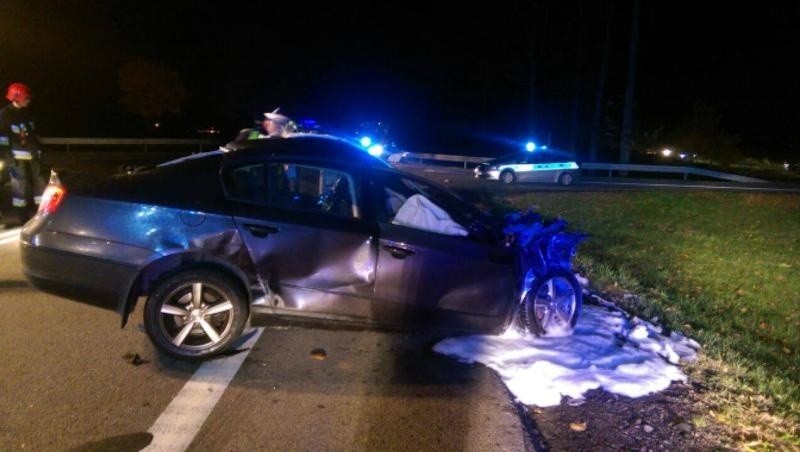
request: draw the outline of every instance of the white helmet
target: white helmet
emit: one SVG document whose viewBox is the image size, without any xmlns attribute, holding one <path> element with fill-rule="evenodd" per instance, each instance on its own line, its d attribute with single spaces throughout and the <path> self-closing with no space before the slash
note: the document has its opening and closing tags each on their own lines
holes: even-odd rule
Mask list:
<svg viewBox="0 0 800 452">
<path fill-rule="evenodd" d="M 264 118 L 274 122 L 282 126 L 283 126 L 291 122 L 291 119 L 286 116 L 279 113 L 280 106 L 272 112 L 268 112 L 264 113 Z"/>
</svg>

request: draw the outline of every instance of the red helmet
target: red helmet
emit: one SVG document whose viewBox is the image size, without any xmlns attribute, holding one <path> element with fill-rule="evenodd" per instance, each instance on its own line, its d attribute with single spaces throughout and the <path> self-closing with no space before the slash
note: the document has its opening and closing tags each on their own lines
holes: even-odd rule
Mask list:
<svg viewBox="0 0 800 452">
<path fill-rule="evenodd" d="M 9 101 L 14 102 L 20 102 L 30 97 L 30 90 L 28 86 L 24 84 L 20 83 L 13 83 L 9 85 L 6 97 Z"/>
</svg>

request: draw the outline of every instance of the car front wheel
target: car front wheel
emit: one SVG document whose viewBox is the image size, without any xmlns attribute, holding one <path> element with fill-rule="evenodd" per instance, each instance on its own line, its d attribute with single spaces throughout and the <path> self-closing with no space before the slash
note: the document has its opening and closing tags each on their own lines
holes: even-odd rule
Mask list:
<svg viewBox="0 0 800 452">
<path fill-rule="evenodd" d="M 538 336 L 545 335 L 570 335 L 575 328 L 582 306 L 582 292 L 581 287 L 572 273 L 564 270 L 556 270 L 536 279 L 522 301 L 519 312 L 519 319 L 526 330 Z"/>
<path fill-rule="evenodd" d="M 199 359 L 209 357 L 228 350 L 241 334 L 247 319 L 246 297 L 235 283 L 223 275 L 207 270 L 192 270 L 175 275 L 160 283 L 148 299 L 144 314 L 146 331 L 151 340 L 158 349 L 173 356 L 184 359 Z"/>
<path fill-rule="evenodd" d="M 510 170 L 504 170 L 500 175 L 500 181 L 504 183 L 505 184 L 509 184 L 513 183 L 516 179 L 514 172 Z"/>
<path fill-rule="evenodd" d="M 559 177 L 558 181 L 560 185 L 570 185 L 573 181 L 573 177 L 571 173 L 564 173 L 559 176 Z"/>
</svg>

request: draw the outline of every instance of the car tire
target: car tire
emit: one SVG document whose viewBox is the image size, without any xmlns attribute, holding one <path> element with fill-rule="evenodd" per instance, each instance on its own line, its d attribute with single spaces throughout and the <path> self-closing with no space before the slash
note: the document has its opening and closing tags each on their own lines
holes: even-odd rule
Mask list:
<svg viewBox="0 0 800 452">
<path fill-rule="evenodd" d="M 219 273 L 208 270 L 190 270 L 172 276 L 161 282 L 148 298 L 145 308 L 144 316 L 146 332 L 153 343 L 159 350 L 177 358 L 193 360 L 207 358 L 221 353 L 229 349 L 241 334 L 248 319 L 247 299 L 241 288 L 229 278 Z"/>
<path fill-rule="evenodd" d="M 529 332 L 538 336 L 549 335 L 568 335 L 573 332 L 582 308 L 582 289 L 576 278 L 571 272 L 564 270 L 555 270 L 548 273 L 542 277 L 535 279 L 531 288 L 526 293 L 519 307 L 519 319 L 522 326 Z"/>
<path fill-rule="evenodd" d="M 505 184 L 511 184 L 515 182 L 516 181 L 516 177 L 513 171 L 511 170 L 505 170 L 500 174 L 499 179 L 500 181 Z"/>
<path fill-rule="evenodd" d="M 572 174 L 567 172 L 568 173 L 563 173 L 559 176 L 558 181 L 559 184 L 564 186 L 569 185 L 573 182 L 573 176 Z"/>
</svg>

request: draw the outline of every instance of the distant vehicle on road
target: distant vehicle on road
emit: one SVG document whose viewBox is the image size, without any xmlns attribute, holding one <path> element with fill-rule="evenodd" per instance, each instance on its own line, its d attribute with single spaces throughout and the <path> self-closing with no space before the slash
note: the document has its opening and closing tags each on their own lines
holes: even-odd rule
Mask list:
<svg viewBox="0 0 800 452">
<path fill-rule="evenodd" d="M 506 184 L 518 182 L 541 182 L 558 183 L 562 185 L 568 185 L 572 183 L 579 173 L 580 168 L 578 164 L 571 156 L 562 152 L 546 150 L 538 150 L 533 152 L 519 151 L 478 165 L 474 171 L 474 177 L 492 180 L 498 180 Z"/>
<path fill-rule="evenodd" d="M 296 135 L 290 138 L 254 139 L 227 153 L 221 150 L 199 154 L 89 185 L 68 182 L 48 186 L 38 214 L 25 225 L 21 234 L 21 253 L 24 273 L 34 287 L 119 312 L 124 326 L 139 297 L 147 297 L 143 320 L 150 339 L 162 351 L 181 358 L 205 358 L 230 349 L 248 321 L 279 317 L 394 327 L 435 327 L 454 331 L 501 332 L 520 314 L 520 324 L 541 335 L 553 327 L 573 329 L 581 308 L 581 288 L 567 267 L 577 241 L 568 234 L 543 236 L 524 252 L 509 243 L 501 219 L 489 216 L 441 186 L 396 170 L 351 142 L 320 135 Z"/>
</svg>

